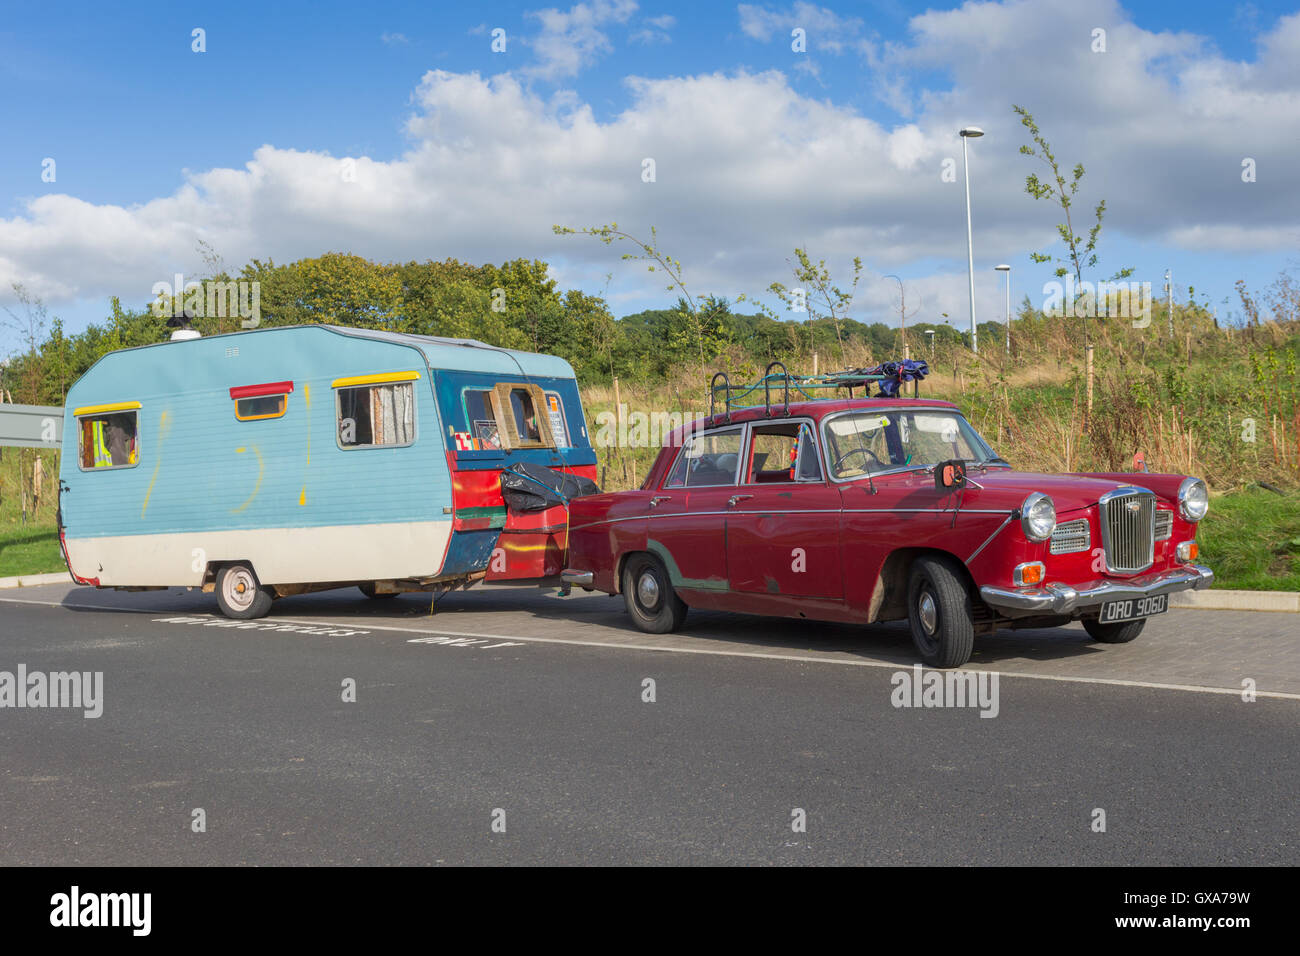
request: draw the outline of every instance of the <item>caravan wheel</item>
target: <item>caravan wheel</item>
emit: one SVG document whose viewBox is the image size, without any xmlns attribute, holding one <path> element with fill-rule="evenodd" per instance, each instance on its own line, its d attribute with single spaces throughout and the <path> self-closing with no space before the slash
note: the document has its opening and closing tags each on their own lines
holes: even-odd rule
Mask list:
<svg viewBox="0 0 1300 956">
<path fill-rule="evenodd" d="M 219 569 L 216 579 L 216 592 L 219 606 L 223 614 L 233 619 L 250 619 L 264 617 L 271 609 L 273 597 L 271 590 L 261 586 L 252 568 L 243 564 L 234 564 Z"/>
</svg>

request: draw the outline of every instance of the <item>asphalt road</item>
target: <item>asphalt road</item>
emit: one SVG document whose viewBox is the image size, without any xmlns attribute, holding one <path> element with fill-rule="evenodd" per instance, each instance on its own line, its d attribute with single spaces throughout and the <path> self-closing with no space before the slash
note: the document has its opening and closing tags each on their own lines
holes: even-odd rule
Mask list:
<svg viewBox="0 0 1300 956">
<path fill-rule="evenodd" d="M 900 864 L 1295 864 L 1300 861 L 1300 656 L 1296 615 L 1178 610 L 1152 621 L 1138 642 L 1120 647 L 1091 644 L 1080 628 L 1003 633 L 979 643 L 970 668 L 998 675 L 997 716 L 984 718 L 977 707 L 895 707 L 896 676 L 914 663 L 905 630 L 895 625 L 864 629 L 716 614 L 693 615 L 684 634 L 653 638 L 630 629 L 617 600 L 596 594 L 561 598 L 535 589 L 492 587 L 444 597 L 433 615 L 424 597 L 371 603 L 352 590 L 279 601 L 271 618 L 242 627 L 216 615 L 212 597 L 180 591 L 123 595 L 57 585 L 0 592 L 0 670 L 103 672 L 103 714 L 95 720 L 69 709 L 0 708 L 0 864 L 497 864 L 577 863 Z M 1258 700 L 1242 701 L 1244 679 L 1256 681 Z M 206 833 L 191 829 L 196 807 L 205 813 Z M 342 700 L 347 679 L 355 680 L 356 702 Z M 806 831 L 791 828 L 796 808 L 806 815 Z M 1097 809 L 1105 811 L 1105 832 L 1094 832 Z M 646 679 L 654 680 L 654 702 L 643 700 Z"/>
</svg>

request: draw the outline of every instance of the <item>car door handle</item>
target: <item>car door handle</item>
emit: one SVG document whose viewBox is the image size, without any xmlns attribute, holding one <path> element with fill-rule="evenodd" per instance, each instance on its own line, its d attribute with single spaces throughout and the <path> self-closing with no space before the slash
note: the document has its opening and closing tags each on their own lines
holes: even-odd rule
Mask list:
<svg viewBox="0 0 1300 956">
<path fill-rule="evenodd" d="M 648 504 L 652 508 L 657 507 L 660 502 L 671 500 L 672 496 L 662 495 L 653 497 Z"/>
<path fill-rule="evenodd" d="M 750 494 L 738 494 L 730 497 L 728 501 L 728 507 L 734 508 L 741 501 L 753 498 L 754 496 Z"/>
</svg>

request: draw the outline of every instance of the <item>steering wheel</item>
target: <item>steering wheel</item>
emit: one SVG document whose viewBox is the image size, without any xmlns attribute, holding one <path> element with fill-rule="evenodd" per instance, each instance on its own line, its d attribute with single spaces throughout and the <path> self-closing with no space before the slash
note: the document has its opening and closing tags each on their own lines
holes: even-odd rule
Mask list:
<svg viewBox="0 0 1300 956">
<path fill-rule="evenodd" d="M 866 447 L 860 446 L 851 449 L 834 462 L 834 469 L 838 472 L 846 461 L 851 457 L 857 454 L 862 454 L 869 455 L 878 466 L 884 464 L 875 453 Z"/>
</svg>

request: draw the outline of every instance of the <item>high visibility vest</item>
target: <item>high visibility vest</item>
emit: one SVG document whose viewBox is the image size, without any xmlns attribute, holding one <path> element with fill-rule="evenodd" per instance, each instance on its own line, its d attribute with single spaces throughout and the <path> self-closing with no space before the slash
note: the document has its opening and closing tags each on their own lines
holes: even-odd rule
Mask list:
<svg viewBox="0 0 1300 956">
<path fill-rule="evenodd" d="M 104 422 L 100 420 L 92 421 L 92 437 L 94 456 L 94 468 L 109 467 L 113 465 L 111 455 L 106 445 L 104 433 Z"/>
</svg>

